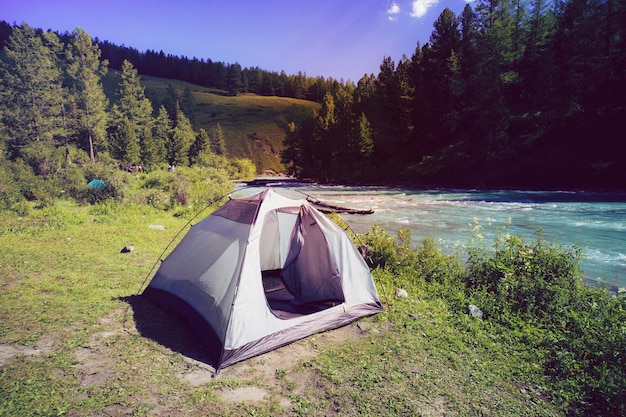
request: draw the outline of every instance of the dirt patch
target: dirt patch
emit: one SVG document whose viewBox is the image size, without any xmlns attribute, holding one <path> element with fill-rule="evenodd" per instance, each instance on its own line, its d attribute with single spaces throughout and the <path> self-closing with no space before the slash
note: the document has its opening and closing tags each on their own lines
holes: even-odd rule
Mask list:
<svg viewBox="0 0 626 417">
<path fill-rule="evenodd" d="M 0 369 L 4 367 L 12 357 L 17 355 L 32 356 L 49 353 L 54 350 L 54 340 L 49 337 L 44 337 L 31 346 L 27 346 L 3 344 L 0 345 Z"/>
<path fill-rule="evenodd" d="M 276 400 L 284 408 L 289 410 L 292 406 L 291 401 L 281 394 L 282 390 L 275 388 L 284 383 L 289 384 L 291 393 L 304 393 L 315 387 L 317 376 L 313 371 L 299 367 L 302 363 L 313 359 L 320 353 L 319 346 L 326 346 L 330 344 L 338 344 L 346 340 L 360 338 L 366 332 L 361 325 L 353 324 L 341 328 L 310 336 L 268 353 L 235 364 L 216 373 L 213 367 L 189 357 L 185 357 L 186 367 L 177 375 L 181 380 L 195 386 L 199 386 L 216 380 L 233 381 L 246 384 L 255 380 L 255 386 L 248 385 L 232 388 L 226 387 L 217 391 L 223 400 L 229 403 L 251 402 L 253 403 L 270 400 Z"/>
<path fill-rule="evenodd" d="M 245 386 L 232 389 L 226 389 L 221 391 L 220 394 L 223 399 L 228 402 L 234 403 L 241 402 L 258 402 L 264 400 L 268 394 L 268 393 L 265 389 L 254 386 Z"/>
<path fill-rule="evenodd" d="M 77 368 L 81 387 L 103 384 L 115 375 L 114 373 L 111 360 L 98 351 L 90 348 L 81 348 L 76 353 L 76 358 L 79 363 L 76 367 Z"/>
<path fill-rule="evenodd" d="M 107 346 L 110 338 L 122 335 L 124 335 L 124 329 L 118 325 L 120 321 L 111 316 L 106 316 L 100 319 L 100 324 L 108 327 L 117 325 L 117 328 L 92 334 L 86 346 L 80 348 L 75 352 L 75 356 L 78 363 L 76 367 L 79 376 L 80 386 L 84 387 L 94 385 L 101 385 L 115 376 L 113 361 L 108 353 L 111 349 Z"/>
</svg>

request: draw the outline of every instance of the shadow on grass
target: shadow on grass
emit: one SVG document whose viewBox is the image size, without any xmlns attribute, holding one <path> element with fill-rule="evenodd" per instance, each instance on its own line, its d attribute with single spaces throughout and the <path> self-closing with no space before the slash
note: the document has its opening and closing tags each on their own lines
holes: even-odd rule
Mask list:
<svg viewBox="0 0 626 417">
<path fill-rule="evenodd" d="M 215 369 L 215 364 L 209 355 L 206 347 L 186 320 L 167 313 L 145 297 L 140 295 L 133 295 L 119 298 L 120 300 L 129 304 L 133 311 L 134 319 L 137 330 L 141 336 L 151 339 L 165 347 L 184 356 L 211 366 Z"/>
</svg>

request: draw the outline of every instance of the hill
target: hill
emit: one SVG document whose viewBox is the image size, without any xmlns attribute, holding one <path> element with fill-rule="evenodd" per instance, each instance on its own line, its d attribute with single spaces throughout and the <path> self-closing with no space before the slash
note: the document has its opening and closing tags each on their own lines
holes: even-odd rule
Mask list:
<svg viewBox="0 0 626 417">
<path fill-rule="evenodd" d="M 141 75 L 141 82 L 145 89 L 145 94 L 152 102 L 154 108 L 158 109 L 166 95 L 170 84 L 181 97 L 187 87 L 191 90 L 195 103 L 195 129 L 204 128 L 212 137 L 214 128 L 219 124 L 223 131 L 229 157 L 247 158 L 253 161 L 259 173 L 268 170 L 282 172 L 284 167 L 280 160 L 280 156 L 286 131 L 286 125 L 292 121 L 296 122 L 309 115 L 315 109 L 319 108 L 319 104 L 311 101 L 294 98 L 248 94 L 230 96 L 224 91 L 200 86 L 176 80 Z M 119 71 L 109 71 L 103 82 L 105 90 L 111 101 L 115 94 L 119 79 Z"/>
</svg>

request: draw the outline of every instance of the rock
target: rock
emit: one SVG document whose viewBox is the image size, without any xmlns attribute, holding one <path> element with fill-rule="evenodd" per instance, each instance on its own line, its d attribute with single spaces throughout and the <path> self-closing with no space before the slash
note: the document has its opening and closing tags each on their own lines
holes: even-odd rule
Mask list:
<svg viewBox="0 0 626 417">
<path fill-rule="evenodd" d="M 121 251 L 121 253 L 128 253 L 134 251 L 134 246 L 133 246 L 127 245 L 129 246 L 125 246 Z"/>
<path fill-rule="evenodd" d="M 358 324 L 357 322 L 357 327 L 361 332 L 365 332 L 372 327 L 372 323 L 368 322 L 359 322 Z"/>
<path fill-rule="evenodd" d="M 406 290 L 399 288 L 401 289 L 397 289 L 395 293 L 396 297 L 401 298 L 407 298 L 408 296 L 408 294 Z"/>
<path fill-rule="evenodd" d="M 482 319 L 483 313 L 477 306 L 470 304 L 469 307 L 469 311 L 472 317 L 480 319 Z"/>
</svg>

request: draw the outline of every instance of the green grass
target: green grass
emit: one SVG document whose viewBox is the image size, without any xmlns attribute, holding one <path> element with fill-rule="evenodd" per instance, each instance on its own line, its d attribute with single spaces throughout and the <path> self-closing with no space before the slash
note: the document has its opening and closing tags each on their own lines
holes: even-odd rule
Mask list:
<svg viewBox="0 0 626 417">
<path fill-rule="evenodd" d="M 457 272 L 456 261 L 425 244 L 413 273 L 399 274 L 378 269 L 374 275 L 386 311 L 362 322 L 371 324 L 361 336 L 334 340 L 317 335 L 295 343 L 312 354 L 292 363 L 279 358 L 270 375 L 259 371 L 272 366 L 269 354 L 246 361 L 224 370 L 218 378 L 191 383 L 195 375 L 206 371 L 202 364 L 193 360 L 203 355 L 194 334 L 178 321 L 135 295 L 166 245 L 188 221 L 167 211 L 132 204 L 83 206 L 59 200 L 45 209 L 31 209 L 29 217 L 20 217 L 12 212 L 0 212 L 2 248 L 0 257 L 0 347 L 17 352 L 4 360 L 0 376 L 0 416 L 185 415 L 302 415 L 310 416 L 347 415 L 564 416 L 571 412 L 563 402 L 553 401 L 550 379 L 544 373 L 539 350 L 532 349 L 494 321 L 471 319 L 456 289 L 439 281 L 423 279 Z M 228 402 L 222 393 L 246 388 L 263 390 L 267 395 L 259 401 Z M 408 298 L 398 298 L 393 294 L 399 286 L 407 290 Z M 131 253 L 119 253 L 126 244 L 136 248 Z M 150 229 L 149 225 L 164 225 L 166 230 Z M 165 334 L 170 342 L 161 341 Z"/>
</svg>

